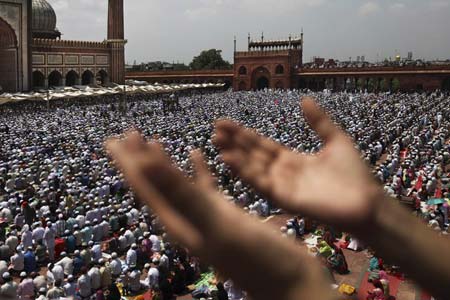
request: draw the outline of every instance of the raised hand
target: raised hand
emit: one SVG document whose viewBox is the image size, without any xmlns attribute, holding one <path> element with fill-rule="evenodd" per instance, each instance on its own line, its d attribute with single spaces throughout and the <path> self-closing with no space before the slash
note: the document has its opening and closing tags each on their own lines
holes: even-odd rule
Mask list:
<svg viewBox="0 0 450 300">
<path fill-rule="evenodd" d="M 122 140 L 112 139 L 107 142 L 107 149 L 117 165 L 122 171 L 132 187 L 144 204 L 149 205 L 165 224 L 169 234 L 215 267 L 222 274 L 233 279 L 237 285 L 248 291 L 253 299 L 271 300 L 276 299 L 333 299 L 319 264 L 292 243 L 271 230 L 268 226 L 253 219 L 226 201 L 214 188 L 214 181 L 207 169 L 199 152 L 193 152 L 192 157 L 196 173 L 195 184 L 190 183 L 179 170 L 173 166 L 159 144 L 145 142 L 137 132 L 131 132 Z"/>
<path fill-rule="evenodd" d="M 221 150 L 223 159 L 231 168 L 235 172 L 258 191 L 268 197 L 281 207 L 294 213 L 305 214 L 325 222 L 340 226 L 345 229 L 358 229 L 372 219 L 377 198 L 382 198 L 382 194 L 380 189 L 371 177 L 368 167 L 361 161 L 357 151 L 348 137 L 332 123 L 331 119 L 319 108 L 311 98 L 304 98 L 301 103 L 306 119 L 319 136 L 326 144 L 322 152 L 316 155 L 298 154 L 270 140 L 259 135 L 252 130 L 244 128 L 231 121 L 217 121 L 214 142 Z"/>
</svg>

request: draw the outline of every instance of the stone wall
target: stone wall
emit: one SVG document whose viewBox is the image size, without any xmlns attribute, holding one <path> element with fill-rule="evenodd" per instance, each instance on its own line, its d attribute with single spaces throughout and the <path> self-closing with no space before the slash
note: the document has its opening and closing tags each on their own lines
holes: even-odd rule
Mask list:
<svg viewBox="0 0 450 300">
<path fill-rule="evenodd" d="M 33 74 L 41 76 L 38 72 L 42 74 L 44 78 L 44 82 L 39 83 L 39 87 L 48 88 L 48 77 L 52 72 L 57 71 L 62 76 L 61 85 L 66 85 L 66 77 L 69 72 L 75 72 L 76 77 L 75 84 L 82 85 L 82 77 L 84 72 L 88 71 L 96 76 L 100 71 L 110 75 L 110 50 L 107 43 L 101 42 L 71 41 L 61 40 L 57 40 L 33 39 L 32 68 Z M 36 79 L 34 84 L 37 84 Z"/>
<path fill-rule="evenodd" d="M 14 32 L 17 41 L 16 50 L 11 49 L 2 52 L 3 60 L 13 60 L 15 72 L 0 69 L 3 74 L 3 79 L 9 82 L 8 85 L 10 91 L 25 91 L 30 89 L 31 78 L 30 74 L 31 66 L 31 54 L 30 49 L 31 27 L 31 0 L 0 0 L 0 18 L 10 26 Z M 5 69 L 9 69 L 12 65 L 8 65 Z"/>
</svg>

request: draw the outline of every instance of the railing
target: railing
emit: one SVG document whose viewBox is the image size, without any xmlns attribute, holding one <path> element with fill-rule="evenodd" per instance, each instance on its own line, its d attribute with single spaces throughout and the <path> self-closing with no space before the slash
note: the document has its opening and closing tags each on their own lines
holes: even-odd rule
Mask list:
<svg viewBox="0 0 450 300">
<path fill-rule="evenodd" d="M 291 45 L 292 46 L 296 45 L 298 46 L 302 44 L 302 43 L 301 39 L 292 39 L 291 41 L 287 40 L 271 41 L 250 41 L 249 46 L 250 47 L 259 47 L 282 46 L 287 46 Z"/>
<path fill-rule="evenodd" d="M 235 58 L 246 57 L 255 57 L 274 56 L 279 56 L 281 55 L 286 56 L 290 54 L 290 51 L 295 51 L 295 49 L 291 49 L 293 50 L 273 50 L 253 51 L 243 51 L 235 52 Z"/>
<path fill-rule="evenodd" d="M 399 73 L 403 72 L 412 73 L 416 72 L 419 73 L 450 73 L 450 65 L 434 65 L 430 66 L 422 66 L 386 67 L 376 66 L 378 67 L 350 68 L 305 68 L 299 69 L 296 73 L 296 75 L 300 75 L 304 74 L 311 75 L 319 75 L 323 74 L 326 75 L 330 73 L 344 74 L 351 73 L 357 74 L 361 73 L 393 73 L 397 72 Z M 234 76 L 234 70 L 184 70 L 174 71 L 128 71 L 125 76 L 128 78 L 160 77 L 206 77 L 210 76 L 219 77 L 230 77 Z M 265 52 L 258 52 L 259 56 Z M 241 52 L 245 54 L 250 52 Z M 288 52 L 286 51 L 277 51 L 280 52 Z"/>
<path fill-rule="evenodd" d="M 354 67 L 344 67 L 322 68 L 301 68 L 298 73 L 318 73 L 341 72 L 352 72 L 356 73 L 361 72 L 387 72 L 422 71 L 431 71 L 450 70 L 450 64 L 446 65 L 435 65 L 413 66 L 376 66 Z"/>
<path fill-rule="evenodd" d="M 186 76 L 209 76 L 213 75 L 218 76 L 233 76 L 233 70 L 231 69 L 229 70 L 190 70 L 168 71 L 130 71 L 126 73 L 126 77 L 140 76 L 138 77 L 150 76 L 154 77 L 155 76 L 181 76 L 179 77 Z"/>
<path fill-rule="evenodd" d="M 33 39 L 33 46 L 40 47 L 53 47 L 76 48 L 92 48 L 107 49 L 109 45 L 105 42 L 83 41 L 64 40 L 48 39 L 35 39 L 37 38 Z"/>
</svg>

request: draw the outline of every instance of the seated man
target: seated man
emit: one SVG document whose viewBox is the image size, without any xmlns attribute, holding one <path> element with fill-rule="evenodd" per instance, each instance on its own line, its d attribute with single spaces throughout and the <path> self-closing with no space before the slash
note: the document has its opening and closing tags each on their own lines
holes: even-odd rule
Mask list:
<svg viewBox="0 0 450 300">
<path fill-rule="evenodd" d="M 345 256 L 341 248 L 336 248 L 334 249 L 335 253 L 328 257 L 327 262 L 328 266 L 335 271 L 340 274 L 345 274 L 349 273 L 349 271 Z"/>
</svg>

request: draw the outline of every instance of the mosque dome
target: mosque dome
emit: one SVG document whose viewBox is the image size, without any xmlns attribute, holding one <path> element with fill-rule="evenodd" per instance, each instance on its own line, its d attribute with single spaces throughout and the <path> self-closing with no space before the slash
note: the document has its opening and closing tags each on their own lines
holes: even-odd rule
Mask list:
<svg viewBox="0 0 450 300">
<path fill-rule="evenodd" d="M 57 18 L 54 10 L 52 6 L 45 0 L 32 0 L 32 30 L 34 38 L 46 38 L 53 39 L 60 38 L 61 34 L 56 27 Z"/>
</svg>

